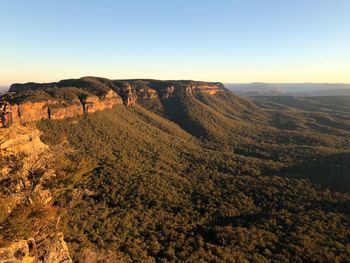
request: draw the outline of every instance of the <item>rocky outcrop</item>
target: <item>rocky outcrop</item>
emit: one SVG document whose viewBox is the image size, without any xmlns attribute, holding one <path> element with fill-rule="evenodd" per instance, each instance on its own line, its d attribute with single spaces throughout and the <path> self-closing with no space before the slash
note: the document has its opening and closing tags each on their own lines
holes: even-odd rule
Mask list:
<svg viewBox="0 0 350 263">
<path fill-rule="evenodd" d="M 35 262 L 35 258 L 36 257 L 30 256 L 30 252 L 29 245 L 27 240 L 22 240 L 20 241 L 11 243 L 11 244 L 5 247 L 1 248 L 0 249 L 0 262 L 18 263 L 23 262 L 29 263 L 34 262 Z"/>
<path fill-rule="evenodd" d="M 43 143 L 40 139 L 40 133 L 38 130 L 18 125 L 14 125 L 7 129 L 1 129 L 0 136 L 0 160 L 2 160 L 0 168 L 0 183 L 8 182 L 0 188 L 0 213 L 0 221 L 10 214 L 14 209 L 23 199 L 25 194 L 22 188 L 21 182 L 19 179 L 23 178 L 30 162 L 29 158 L 34 159 L 40 154 L 48 150 L 48 146 Z"/>
<path fill-rule="evenodd" d="M 38 245 L 34 239 L 25 240 L 21 240 L 10 244 L 5 247 L 0 248 L 0 262 L 13 263 L 67 263 L 71 263 L 72 261 L 70 257 L 67 245 L 63 238 L 63 233 L 59 232 L 48 237 L 39 244 Z"/>
<path fill-rule="evenodd" d="M 208 83 L 196 82 L 188 83 L 181 81 L 148 81 L 134 80 L 132 81 L 118 81 L 114 82 L 118 85 L 118 93 L 123 99 L 125 105 L 130 105 L 135 104 L 136 98 L 144 100 L 150 100 L 159 98 L 163 99 L 167 99 L 174 96 L 180 96 L 184 94 L 190 95 L 194 95 L 199 93 L 203 93 L 207 94 L 214 95 L 220 92 L 224 91 L 224 86 L 220 83 Z M 142 85 L 139 85 L 141 81 Z"/>
<path fill-rule="evenodd" d="M 122 99 L 125 106 L 126 105 L 128 107 L 135 105 L 137 96 L 136 95 L 133 90 L 131 86 L 128 82 L 122 82 L 120 86 L 116 89 L 118 89 L 118 92 Z"/>
<path fill-rule="evenodd" d="M 114 91 L 110 90 L 106 95 L 102 97 L 94 96 L 93 95 L 80 98 L 80 99 L 77 98 L 69 101 L 65 100 L 51 100 L 35 102 L 31 102 L 29 101 L 17 104 L 13 104 L 10 106 L 12 114 L 12 118 L 14 123 L 25 123 L 34 121 L 38 121 L 47 119 L 58 120 L 67 118 L 72 117 L 86 113 L 92 113 L 94 112 L 112 108 L 116 105 L 122 104 L 123 102 L 120 96 Z"/>
<path fill-rule="evenodd" d="M 122 100 L 120 96 L 115 92 L 113 90 L 109 90 L 106 95 L 101 99 L 96 96 L 89 96 L 85 98 L 82 98 L 81 101 L 83 108 L 83 112 L 86 113 L 92 113 L 97 111 L 101 111 L 106 109 L 110 109 L 114 107 L 115 105 L 119 105 L 122 104 Z"/>
<path fill-rule="evenodd" d="M 221 85 L 201 85 L 199 86 L 191 86 L 188 88 L 188 92 L 192 93 L 190 94 L 200 93 L 204 93 L 212 95 L 216 94 L 225 90 L 223 88 Z"/>
<path fill-rule="evenodd" d="M 40 132 L 36 129 L 31 128 L 18 125 L 15 125 L 9 129 L 2 129 L 0 133 L 0 157 L 12 155 L 18 155 L 22 153 L 26 155 L 32 155 L 36 153 L 46 151 L 49 147 L 40 140 Z"/>
<path fill-rule="evenodd" d="M 175 94 L 181 90 L 181 89 L 178 88 L 176 93 L 175 91 L 175 86 L 168 86 L 170 87 L 163 88 L 160 92 L 162 99 L 167 99 Z"/>
<path fill-rule="evenodd" d="M 46 189 L 42 186 L 42 181 L 35 179 L 31 175 L 31 171 L 40 171 L 41 177 L 44 180 L 55 176 L 55 172 L 48 164 L 57 153 L 53 154 L 48 145 L 44 144 L 40 139 L 40 132 L 34 128 L 15 124 L 7 129 L 1 129 L 0 134 L 0 176 L 0 241 L 6 240 L 9 243 L 0 247 L 0 262 L 39 262 L 48 263 L 63 262 L 67 263 L 72 262 L 69 256 L 68 250 L 63 238 L 63 234 L 57 231 L 55 226 L 58 219 L 54 209 L 51 205 L 52 197 L 50 190 Z M 37 205 L 41 204 L 43 209 L 45 209 L 45 221 L 30 221 L 32 225 L 36 225 L 36 229 L 41 231 L 30 232 L 35 234 L 35 238 L 22 239 L 25 236 L 17 232 L 18 229 L 3 223 L 8 222 L 22 211 L 32 204 L 34 199 Z M 48 229 L 44 231 L 41 229 Z M 8 233 L 10 233 L 11 240 Z"/>
<path fill-rule="evenodd" d="M 16 124 L 7 129 L 2 129 L 0 135 L 0 160 L 2 160 L 0 170 L 0 185 L 2 186 L 0 189 L 0 201 L 7 201 L 5 202 L 0 202 L 2 205 L 3 212 L 2 216 L 5 217 L 9 215 L 21 201 L 25 198 L 26 192 L 24 188 L 28 183 L 27 175 L 33 164 L 40 164 L 40 156 L 48 152 L 50 148 L 40 140 L 40 132 L 36 129 Z M 48 168 L 46 173 L 50 172 Z"/>
<path fill-rule="evenodd" d="M 166 99 L 175 96 L 181 96 L 185 94 L 190 95 L 195 95 L 199 93 L 203 93 L 207 94 L 214 95 L 225 90 L 223 84 L 215 82 L 184 81 L 169 81 L 149 80 L 117 80 L 113 81 L 114 88 L 117 93 L 121 96 L 125 105 L 130 106 L 134 104 L 136 100 L 136 98 L 141 100 Z"/>
<path fill-rule="evenodd" d="M 156 90 L 152 88 L 139 88 L 141 89 L 137 89 L 135 93 L 136 93 L 137 98 L 144 99 L 154 99 L 158 98 L 158 95 Z"/>
<path fill-rule="evenodd" d="M 160 92 L 162 99 L 167 99 L 173 96 L 178 96 L 182 94 L 193 95 L 197 94 L 198 93 L 203 93 L 213 95 L 218 93 L 224 91 L 223 86 L 218 84 L 216 85 L 172 85 L 167 87 L 160 90 Z"/>
<path fill-rule="evenodd" d="M 68 103 L 61 101 L 59 101 L 55 103 L 49 103 L 44 106 L 42 110 L 47 113 L 40 118 L 40 120 L 45 119 L 58 120 L 72 117 L 76 116 L 81 115 L 84 113 L 84 108 L 80 100 L 76 100 Z M 35 117 L 35 111 L 33 112 L 34 118 L 28 118 L 30 113 L 25 112 L 23 111 L 20 114 L 22 124 L 23 123 L 36 120 Z"/>
<path fill-rule="evenodd" d="M 43 263 L 71 263 L 72 261 L 69 255 L 69 253 L 67 245 L 65 241 L 64 242 L 64 237 L 63 233 L 59 232 L 46 238 L 41 245 L 40 252 L 38 257 L 38 261 L 42 260 Z"/>
</svg>

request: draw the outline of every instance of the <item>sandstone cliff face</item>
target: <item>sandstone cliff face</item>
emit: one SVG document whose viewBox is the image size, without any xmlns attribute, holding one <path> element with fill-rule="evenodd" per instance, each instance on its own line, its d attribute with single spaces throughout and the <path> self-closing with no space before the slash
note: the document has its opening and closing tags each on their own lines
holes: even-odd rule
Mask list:
<svg viewBox="0 0 350 263">
<path fill-rule="evenodd" d="M 171 97 L 177 96 L 188 95 L 194 95 L 199 93 L 203 93 L 207 94 L 214 95 L 220 92 L 224 91 L 224 86 L 220 83 L 199 82 L 193 81 L 168 81 L 146 80 L 123 80 L 119 81 L 113 81 L 114 88 L 118 94 L 122 97 L 123 101 L 126 106 L 131 106 L 136 103 L 136 99 L 146 100 L 161 99 L 167 99 Z"/>
<path fill-rule="evenodd" d="M 12 104 L 12 115 L 14 123 L 24 123 L 48 119 L 58 120 L 84 114 L 111 108 L 116 105 L 123 104 L 129 107 L 134 105 L 137 99 L 147 100 L 160 99 L 168 99 L 175 96 L 190 95 L 190 96 L 202 93 L 214 95 L 225 90 L 221 83 L 209 82 L 187 81 L 168 81 L 146 80 L 110 80 L 101 78 L 89 77 L 79 79 L 63 80 L 58 82 L 38 84 L 38 83 L 15 84 L 11 86 L 10 91 L 18 95 L 28 93 L 28 97 L 24 97 L 19 104 Z M 40 102 L 31 102 L 30 97 L 41 97 Z"/>
<path fill-rule="evenodd" d="M 136 102 L 137 97 L 134 91 L 131 86 L 128 82 L 123 82 L 118 88 L 117 86 L 118 93 L 121 97 L 123 101 L 124 105 L 125 105 L 128 107 L 133 106 Z"/>
<path fill-rule="evenodd" d="M 120 96 L 115 92 L 111 90 L 104 96 L 103 100 L 99 98 L 96 96 L 89 96 L 86 98 L 81 100 L 82 105 L 83 107 L 83 111 L 86 113 L 92 113 L 97 111 L 101 111 L 106 109 L 110 109 L 114 107 L 115 105 L 119 105 L 123 103 L 123 102 Z"/>
<path fill-rule="evenodd" d="M 44 111 L 46 111 L 46 114 L 41 117 L 40 120 L 44 119 L 48 119 L 57 120 L 68 118 L 83 114 L 84 113 L 83 108 L 83 106 L 79 100 L 74 100 L 76 101 L 73 101 L 68 104 L 67 103 L 58 101 L 58 102 L 53 104 L 49 103 L 44 106 Z M 21 117 L 21 122 L 37 121 L 38 120 L 32 118 L 28 118 L 29 116 L 22 112 Z M 32 113 L 35 114 L 35 112 Z"/>
<path fill-rule="evenodd" d="M 223 86 L 218 84 L 209 85 L 187 85 L 180 83 L 175 83 L 174 85 L 170 85 L 165 87 L 161 87 L 157 89 L 149 87 L 141 88 L 132 88 L 130 84 L 128 83 L 126 88 L 124 88 L 125 98 L 125 104 L 128 104 L 127 98 L 133 98 L 131 104 L 135 103 L 135 97 L 142 99 L 150 99 L 150 100 L 159 98 L 163 99 L 167 99 L 174 96 L 180 96 L 184 94 L 190 95 L 194 95 L 198 93 L 203 93 L 207 94 L 214 95 L 220 92 L 224 91 Z"/>
<path fill-rule="evenodd" d="M 182 94 L 193 95 L 197 93 L 203 93 L 213 95 L 223 91 L 223 88 L 219 85 L 173 85 L 167 87 L 160 90 L 160 92 L 162 99 L 167 99 L 173 96 L 178 96 Z"/>
<path fill-rule="evenodd" d="M 190 91 L 192 94 L 197 93 L 204 93 L 212 95 L 216 94 L 223 91 L 223 88 L 221 86 L 217 85 L 202 85 L 200 86 L 192 86 L 190 87 Z"/>
<path fill-rule="evenodd" d="M 25 123 L 34 121 L 38 121 L 47 119 L 58 120 L 84 114 L 85 113 L 92 113 L 94 112 L 112 108 L 116 105 L 122 104 L 123 102 L 120 96 L 114 91 L 110 90 L 104 97 L 88 96 L 82 99 L 78 99 L 68 101 L 64 100 L 50 100 L 39 102 L 25 102 L 18 104 L 11 105 L 12 117 L 14 123 Z"/>
<path fill-rule="evenodd" d="M 135 91 L 137 98 L 144 99 L 153 99 L 158 98 L 158 95 L 156 90 L 152 88 L 142 88 Z"/>
</svg>

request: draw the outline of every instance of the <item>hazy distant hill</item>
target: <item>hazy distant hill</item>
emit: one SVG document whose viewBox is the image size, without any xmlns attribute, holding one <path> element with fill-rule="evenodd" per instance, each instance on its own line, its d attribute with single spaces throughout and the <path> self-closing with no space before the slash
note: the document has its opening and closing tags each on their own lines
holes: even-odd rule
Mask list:
<svg viewBox="0 0 350 263">
<path fill-rule="evenodd" d="M 350 96 L 350 89 L 346 88 L 347 89 L 342 89 L 324 90 L 318 91 L 310 93 L 311 96 Z"/>
<path fill-rule="evenodd" d="M 346 84 L 310 83 L 251 83 L 247 84 L 225 84 L 226 87 L 240 95 L 247 96 L 277 96 L 281 95 L 296 96 L 350 96 L 350 84 Z"/>
<path fill-rule="evenodd" d="M 7 91 L 9 88 L 8 86 L 0 86 L 0 94 Z"/>
</svg>

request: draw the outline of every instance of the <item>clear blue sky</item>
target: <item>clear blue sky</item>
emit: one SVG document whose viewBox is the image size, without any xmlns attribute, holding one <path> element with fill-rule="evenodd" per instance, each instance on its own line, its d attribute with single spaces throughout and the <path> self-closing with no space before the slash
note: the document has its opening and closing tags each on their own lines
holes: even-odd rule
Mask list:
<svg viewBox="0 0 350 263">
<path fill-rule="evenodd" d="M 132 0 L 0 0 L 0 85 L 5 85 L 15 82 L 40 81 L 54 81 L 59 79 L 92 75 L 113 78 L 143 78 L 211 80 L 227 82 L 350 82 L 350 0 Z"/>
</svg>

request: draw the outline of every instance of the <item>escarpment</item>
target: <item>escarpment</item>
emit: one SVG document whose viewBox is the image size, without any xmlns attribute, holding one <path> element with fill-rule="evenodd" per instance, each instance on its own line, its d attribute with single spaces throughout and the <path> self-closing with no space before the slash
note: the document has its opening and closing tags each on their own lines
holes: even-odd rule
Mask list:
<svg viewBox="0 0 350 263">
<path fill-rule="evenodd" d="M 10 99 L 11 104 L 10 108 L 12 115 L 13 123 L 24 123 L 43 120 L 47 119 L 58 120 L 103 110 L 112 108 L 123 103 L 121 97 L 114 91 L 110 90 L 102 97 L 92 95 L 84 96 L 78 96 L 72 99 L 50 99 L 43 101 L 25 101 L 17 103 L 13 100 Z"/>
<path fill-rule="evenodd" d="M 136 103 L 136 99 L 137 97 L 134 90 L 133 90 L 131 85 L 127 82 L 118 82 L 115 84 L 117 84 L 116 88 L 115 88 L 122 99 L 124 104 L 128 107 L 133 105 Z"/>
<path fill-rule="evenodd" d="M 37 83 L 13 84 L 7 94 L 2 96 L 2 100 L 8 102 L 10 106 L 8 109 L 11 112 L 13 123 L 24 123 L 49 119 L 54 120 L 58 120 L 81 115 L 112 108 L 118 105 L 133 106 L 139 100 L 166 100 L 172 97 L 187 95 L 193 96 L 199 93 L 214 95 L 225 90 L 221 83 L 216 83 L 192 81 L 169 81 L 147 80 L 111 80 L 102 78 L 90 77 L 85 77 L 80 79 L 70 79 L 57 82 L 47 83 Z"/>
<path fill-rule="evenodd" d="M 161 96 L 163 99 L 167 99 L 174 96 L 179 96 L 185 94 L 190 95 L 194 95 L 198 93 L 203 93 L 213 95 L 223 91 L 224 90 L 222 86 L 217 84 L 209 85 L 201 85 L 203 84 L 197 85 L 184 85 L 174 84 L 176 85 L 171 85 L 165 88 L 160 90 Z"/>
</svg>

